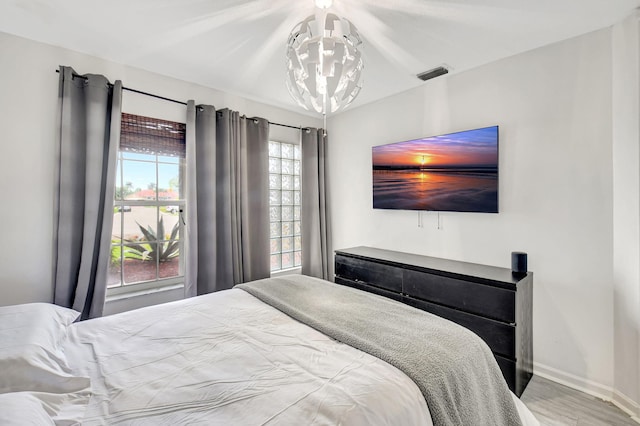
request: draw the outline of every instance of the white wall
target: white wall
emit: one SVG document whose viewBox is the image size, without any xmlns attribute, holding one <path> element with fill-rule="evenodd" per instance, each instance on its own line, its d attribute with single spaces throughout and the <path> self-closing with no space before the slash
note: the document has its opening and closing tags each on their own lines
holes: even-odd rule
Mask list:
<svg viewBox="0 0 640 426">
<path fill-rule="evenodd" d="M 612 253 L 613 249 L 611 31 L 607 29 L 515 56 L 466 72 L 432 80 L 420 87 L 346 112 L 330 119 L 328 127 L 329 133 L 330 196 L 333 243 L 336 249 L 364 245 L 510 268 L 510 251 L 526 251 L 529 255 L 529 269 L 534 272 L 534 356 L 536 372 L 557 373 L 566 381 L 573 379 L 595 392 L 610 393 L 613 382 L 613 312 Z M 424 228 L 418 227 L 418 212 L 372 210 L 371 146 L 496 124 L 500 126 L 500 214 L 441 213 L 442 230 L 437 228 L 437 213 L 423 213 Z"/>
<path fill-rule="evenodd" d="M 82 54 L 6 34 L 0 32 L 0 56 L 2 63 L 0 79 L 3 83 L 0 98 L 0 124 L 2 143 L 0 158 L 0 191 L 4 199 L 0 212 L 2 243 L 0 247 L 0 305 L 52 300 L 53 290 L 51 275 L 52 264 L 53 194 L 54 160 L 58 86 L 58 76 L 55 72 L 59 65 L 70 65 L 79 73 L 97 73 L 105 75 L 112 81 L 120 78 L 125 86 L 179 100 L 193 99 L 198 103 L 212 104 L 218 108 L 228 107 L 250 116 L 261 116 L 273 122 L 294 125 L 321 127 L 321 120 L 241 98 L 219 91 Z M 123 108 L 129 111 L 179 121 L 181 110 L 173 104 L 138 95 L 127 94 Z M 281 128 L 273 127 L 272 137 L 282 141 L 289 135 Z"/>
<path fill-rule="evenodd" d="M 613 28 L 613 85 L 613 200 L 614 222 L 613 272 L 614 276 L 614 342 L 615 364 L 614 380 L 616 392 L 616 400 L 640 419 L 640 148 L 639 144 L 640 138 L 640 34 L 639 15 L 635 14 Z"/>
</svg>

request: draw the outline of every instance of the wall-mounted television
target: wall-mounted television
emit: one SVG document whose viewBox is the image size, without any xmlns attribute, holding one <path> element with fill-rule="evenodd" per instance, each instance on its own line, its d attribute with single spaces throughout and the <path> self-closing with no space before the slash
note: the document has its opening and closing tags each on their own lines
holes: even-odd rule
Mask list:
<svg viewBox="0 0 640 426">
<path fill-rule="evenodd" d="M 373 181 L 373 207 L 378 209 L 418 210 L 498 213 L 498 126 L 487 127 L 377 146 L 372 147 Z"/>
</svg>

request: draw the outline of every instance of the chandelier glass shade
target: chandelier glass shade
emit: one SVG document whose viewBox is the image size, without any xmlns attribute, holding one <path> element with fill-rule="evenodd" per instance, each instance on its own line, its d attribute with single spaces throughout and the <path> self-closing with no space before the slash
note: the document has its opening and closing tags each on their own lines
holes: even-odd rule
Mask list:
<svg viewBox="0 0 640 426">
<path fill-rule="evenodd" d="M 357 96 L 362 87 L 361 78 L 363 63 L 361 53 L 358 49 L 362 42 L 355 26 L 348 20 L 331 13 L 320 13 L 311 15 L 295 26 L 289 37 L 286 51 L 287 63 L 287 75 L 286 84 L 290 94 L 299 105 L 307 110 L 325 114 L 333 113 L 348 106 Z"/>
</svg>

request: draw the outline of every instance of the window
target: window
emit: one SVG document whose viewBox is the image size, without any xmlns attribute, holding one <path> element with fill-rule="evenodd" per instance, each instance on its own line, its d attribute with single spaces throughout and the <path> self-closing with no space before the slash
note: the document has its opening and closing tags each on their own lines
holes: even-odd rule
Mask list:
<svg viewBox="0 0 640 426">
<path fill-rule="evenodd" d="M 111 255 L 108 277 L 108 288 L 113 289 L 135 285 L 138 290 L 145 282 L 147 287 L 180 283 L 184 274 L 183 247 L 183 214 L 185 206 L 184 193 L 185 124 L 122 113 L 122 120 L 120 149 L 118 154 Z"/>
<path fill-rule="evenodd" d="M 271 273 L 301 266 L 301 202 L 300 165 L 301 154 L 299 145 L 288 143 L 269 141 L 269 174 L 270 230 Z"/>
</svg>

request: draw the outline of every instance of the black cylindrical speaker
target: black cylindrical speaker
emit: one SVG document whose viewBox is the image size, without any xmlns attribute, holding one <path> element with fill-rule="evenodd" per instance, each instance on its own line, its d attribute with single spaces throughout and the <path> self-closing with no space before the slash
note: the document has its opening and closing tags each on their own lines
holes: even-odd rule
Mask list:
<svg viewBox="0 0 640 426">
<path fill-rule="evenodd" d="M 512 272 L 517 273 L 523 273 L 521 274 L 527 273 L 527 253 L 521 252 L 511 252 L 511 264 Z"/>
</svg>

